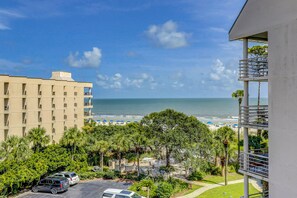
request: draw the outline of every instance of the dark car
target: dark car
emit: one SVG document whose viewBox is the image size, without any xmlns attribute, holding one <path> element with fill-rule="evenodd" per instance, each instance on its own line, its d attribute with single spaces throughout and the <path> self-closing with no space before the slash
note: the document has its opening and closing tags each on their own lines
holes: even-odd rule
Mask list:
<svg viewBox="0 0 297 198">
<path fill-rule="evenodd" d="M 69 180 L 68 182 L 67 178 L 61 177 L 46 177 L 46 178 L 39 181 L 37 185 L 35 185 L 32 189 L 33 192 L 50 192 L 53 194 L 57 194 L 55 193 L 67 191 L 69 186 Z"/>
</svg>

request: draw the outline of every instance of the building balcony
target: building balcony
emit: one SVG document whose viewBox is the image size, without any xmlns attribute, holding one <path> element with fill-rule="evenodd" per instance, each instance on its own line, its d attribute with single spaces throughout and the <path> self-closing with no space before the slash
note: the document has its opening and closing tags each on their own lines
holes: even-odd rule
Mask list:
<svg viewBox="0 0 297 198">
<path fill-rule="evenodd" d="M 84 107 L 87 108 L 93 108 L 93 104 L 90 102 L 86 102 L 88 103 L 84 103 Z"/>
<path fill-rule="evenodd" d="M 268 182 L 269 170 L 269 161 L 268 152 L 258 151 L 251 151 L 248 153 L 243 153 L 245 152 L 240 153 L 240 159 L 239 161 L 240 165 L 239 172 L 243 173 L 255 178 L 266 181 Z"/>
<path fill-rule="evenodd" d="M 243 127 L 259 129 L 267 130 L 268 128 L 268 105 L 252 105 L 248 106 L 241 106 L 240 113 L 240 123 L 241 127 Z"/>
<path fill-rule="evenodd" d="M 85 92 L 84 95 L 86 97 L 93 97 L 92 93 L 90 92 Z"/>
<path fill-rule="evenodd" d="M 7 113 L 9 110 L 9 105 L 4 105 L 4 111 Z"/>
<path fill-rule="evenodd" d="M 84 112 L 84 118 L 87 119 L 92 118 L 92 114 L 89 112 Z"/>
<path fill-rule="evenodd" d="M 268 64 L 267 57 L 262 57 L 260 58 L 252 58 L 248 59 L 240 60 L 239 67 L 239 80 L 244 81 L 248 80 L 249 81 L 267 81 L 268 79 Z"/>
<path fill-rule="evenodd" d="M 4 126 L 7 127 L 9 127 L 9 121 L 8 120 L 4 122 Z"/>
<path fill-rule="evenodd" d="M 23 111 L 26 111 L 27 109 L 27 105 L 23 105 L 22 108 Z"/>
</svg>

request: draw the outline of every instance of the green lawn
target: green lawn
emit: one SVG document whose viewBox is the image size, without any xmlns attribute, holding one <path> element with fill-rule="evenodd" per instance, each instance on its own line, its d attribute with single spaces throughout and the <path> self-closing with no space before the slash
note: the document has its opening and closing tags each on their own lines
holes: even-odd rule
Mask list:
<svg viewBox="0 0 297 198">
<path fill-rule="evenodd" d="M 198 185 L 192 185 L 192 188 L 190 189 L 188 189 L 173 195 L 173 197 L 178 197 L 189 194 L 202 187 Z"/>
<path fill-rule="evenodd" d="M 234 184 L 226 186 L 219 187 L 209 190 L 197 197 L 195 198 L 238 198 L 244 195 L 244 188 L 243 183 L 238 183 L 240 184 Z M 258 193 L 258 191 L 250 184 L 249 186 L 250 190 L 250 194 Z"/>
<path fill-rule="evenodd" d="M 225 177 L 219 176 L 208 175 L 202 180 L 200 181 L 202 182 L 214 184 L 221 183 L 225 181 L 224 178 Z M 229 173 L 228 176 L 228 181 L 232 181 L 236 180 L 243 179 L 243 176 L 239 174 L 235 173 Z"/>
</svg>

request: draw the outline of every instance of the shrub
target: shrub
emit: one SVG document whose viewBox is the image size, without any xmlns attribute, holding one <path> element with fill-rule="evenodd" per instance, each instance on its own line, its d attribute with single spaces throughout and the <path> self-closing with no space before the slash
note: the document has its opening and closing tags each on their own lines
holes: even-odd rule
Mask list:
<svg viewBox="0 0 297 198">
<path fill-rule="evenodd" d="M 103 171 L 105 172 L 109 171 L 109 167 L 107 166 L 103 166 Z"/>
<path fill-rule="evenodd" d="M 158 186 L 156 190 L 156 196 L 162 198 L 170 198 L 173 192 L 173 188 L 172 185 L 166 182 L 161 182 Z"/>
<path fill-rule="evenodd" d="M 236 167 L 235 166 L 237 165 L 232 165 L 228 167 L 228 172 L 232 173 L 236 172 Z"/>
<path fill-rule="evenodd" d="M 199 181 L 203 179 L 205 175 L 203 172 L 199 171 L 195 171 L 191 173 L 188 177 L 189 180 L 194 181 Z"/>
<path fill-rule="evenodd" d="M 172 178 L 171 176 L 167 181 L 167 182 L 171 184 L 173 188 L 175 193 L 178 192 L 183 191 L 181 190 L 187 189 L 189 188 L 189 184 L 181 180 Z"/>
<path fill-rule="evenodd" d="M 107 171 L 109 172 L 105 172 L 103 175 L 103 178 L 106 179 L 115 179 L 116 177 L 114 172 L 112 171 Z"/>
<path fill-rule="evenodd" d="M 167 173 L 173 172 L 175 170 L 173 166 L 168 166 L 170 167 L 164 166 L 160 166 L 159 171 L 162 172 L 163 171 Z"/>
<path fill-rule="evenodd" d="M 221 176 L 222 171 L 220 167 L 214 167 L 216 166 L 212 167 L 210 174 L 211 172 L 211 175 Z"/>
<path fill-rule="evenodd" d="M 80 173 L 79 176 L 81 180 L 92 179 L 96 178 L 96 173 L 92 172 L 82 172 L 84 173 Z"/>
</svg>

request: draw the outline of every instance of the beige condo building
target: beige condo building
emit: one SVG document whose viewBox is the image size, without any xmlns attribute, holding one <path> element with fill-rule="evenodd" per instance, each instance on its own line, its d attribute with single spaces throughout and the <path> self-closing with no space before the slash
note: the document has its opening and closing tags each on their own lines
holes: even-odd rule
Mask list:
<svg viewBox="0 0 297 198">
<path fill-rule="evenodd" d="M 72 79 L 71 73 L 65 72 L 52 72 L 52 76 L 50 79 L 32 78 L 18 76 L 0 75 L 0 142 L 6 140 L 8 136 L 16 135 L 21 137 L 26 135 L 30 129 L 37 127 L 44 127 L 51 139 L 52 143 L 58 142 L 62 136 L 64 131 L 71 127 L 76 127 L 81 128 L 84 124 L 84 120 L 90 120 L 92 117 L 91 108 L 92 110 L 92 83 L 82 82 L 77 82 Z"/>
</svg>

